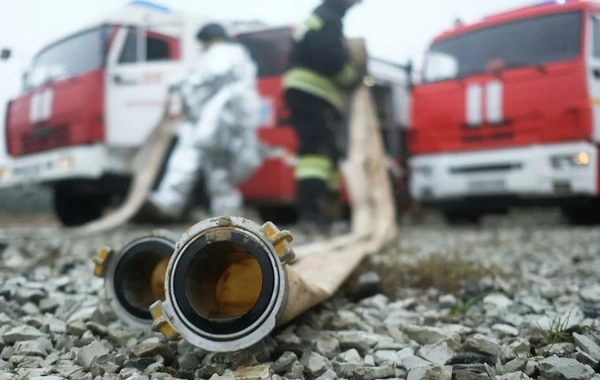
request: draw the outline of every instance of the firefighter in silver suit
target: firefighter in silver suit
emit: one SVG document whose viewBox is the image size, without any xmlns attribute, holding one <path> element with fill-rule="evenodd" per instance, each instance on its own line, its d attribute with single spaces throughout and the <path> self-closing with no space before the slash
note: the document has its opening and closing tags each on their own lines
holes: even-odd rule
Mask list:
<svg viewBox="0 0 600 380">
<path fill-rule="evenodd" d="M 229 40 L 224 27 L 216 22 L 204 26 L 197 34 L 197 38 L 204 46 L 204 55 L 186 78 L 171 87 L 173 91 L 178 91 L 183 104 L 183 123 L 178 130 L 176 144 L 168 159 L 164 173 L 146 205 L 164 221 L 181 219 L 189 206 L 199 175 L 204 174 L 205 189 L 210 200 L 210 212 L 213 216 L 242 215 L 243 198 L 236 185 L 248 179 L 262 162 L 261 147 L 257 137 L 257 128 L 260 123 L 260 99 L 256 86 L 257 67 L 246 48 L 242 45 Z"/>
</svg>

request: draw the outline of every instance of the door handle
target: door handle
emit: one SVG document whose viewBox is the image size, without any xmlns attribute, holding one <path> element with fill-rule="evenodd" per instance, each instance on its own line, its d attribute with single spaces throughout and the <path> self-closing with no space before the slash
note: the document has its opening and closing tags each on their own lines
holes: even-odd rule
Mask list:
<svg viewBox="0 0 600 380">
<path fill-rule="evenodd" d="M 123 78 L 120 74 L 115 74 L 113 77 L 113 79 L 114 83 L 118 84 L 127 85 L 134 85 L 136 84 L 136 80 L 134 79 L 127 79 Z"/>
</svg>

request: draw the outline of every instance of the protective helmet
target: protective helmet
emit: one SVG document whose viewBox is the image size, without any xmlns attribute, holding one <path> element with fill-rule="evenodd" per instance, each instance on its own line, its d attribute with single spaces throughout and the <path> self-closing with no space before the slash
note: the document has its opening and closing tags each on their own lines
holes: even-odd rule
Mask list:
<svg viewBox="0 0 600 380">
<path fill-rule="evenodd" d="M 228 39 L 227 33 L 225 29 L 221 24 L 217 23 L 210 23 L 203 26 L 198 32 L 196 36 L 197 39 L 203 42 L 209 42 L 218 39 Z"/>
</svg>

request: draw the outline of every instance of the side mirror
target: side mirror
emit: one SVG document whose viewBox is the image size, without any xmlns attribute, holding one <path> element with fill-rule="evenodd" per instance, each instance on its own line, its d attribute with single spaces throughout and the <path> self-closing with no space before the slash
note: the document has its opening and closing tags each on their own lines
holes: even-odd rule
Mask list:
<svg viewBox="0 0 600 380">
<path fill-rule="evenodd" d="M 11 50 L 8 48 L 3 48 L 0 53 L 0 59 L 4 60 L 8 60 L 10 58 L 11 54 Z"/>
</svg>

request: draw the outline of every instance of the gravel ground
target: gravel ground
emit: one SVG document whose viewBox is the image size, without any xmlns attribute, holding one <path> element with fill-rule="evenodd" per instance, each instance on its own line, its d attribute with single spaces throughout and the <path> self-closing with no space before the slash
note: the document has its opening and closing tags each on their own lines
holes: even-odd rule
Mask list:
<svg viewBox="0 0 600 380">
<path fill-rule="evenodd" d="M 142 226 L 121 228 L 118 232 L 66 242 L 47 221 L 13 223 L 11 228 L 0 230 L 0 379 L 264 379 L 392 379 L 600 379 L 600 330 L 597 326 L 600 309 L 600 228 L 575 228 L 563 225 L 555 214 L 490 219 L 481 227 L 449 228 L 433 220 L 400 227 L 398 243 L 362 264 L 337 296 L 294 320 L 251 349 L 233 354 L 210 354 L 183 341 L 167 343 L 159 334 L 134 330 L 121 323 L 103 300 L 103 281 L 92 277 L 92 257 L 100 246 L 119 246 L 148 229 Z M 253 366 L 253 374 L 243 374 L 239 369 L 242 365 Z M 25 232 L 35 233 L 36 238 L 17 237 Z M 186 226 L 173 226 L 172 231 L 182 231 Z"/>
</svg>

